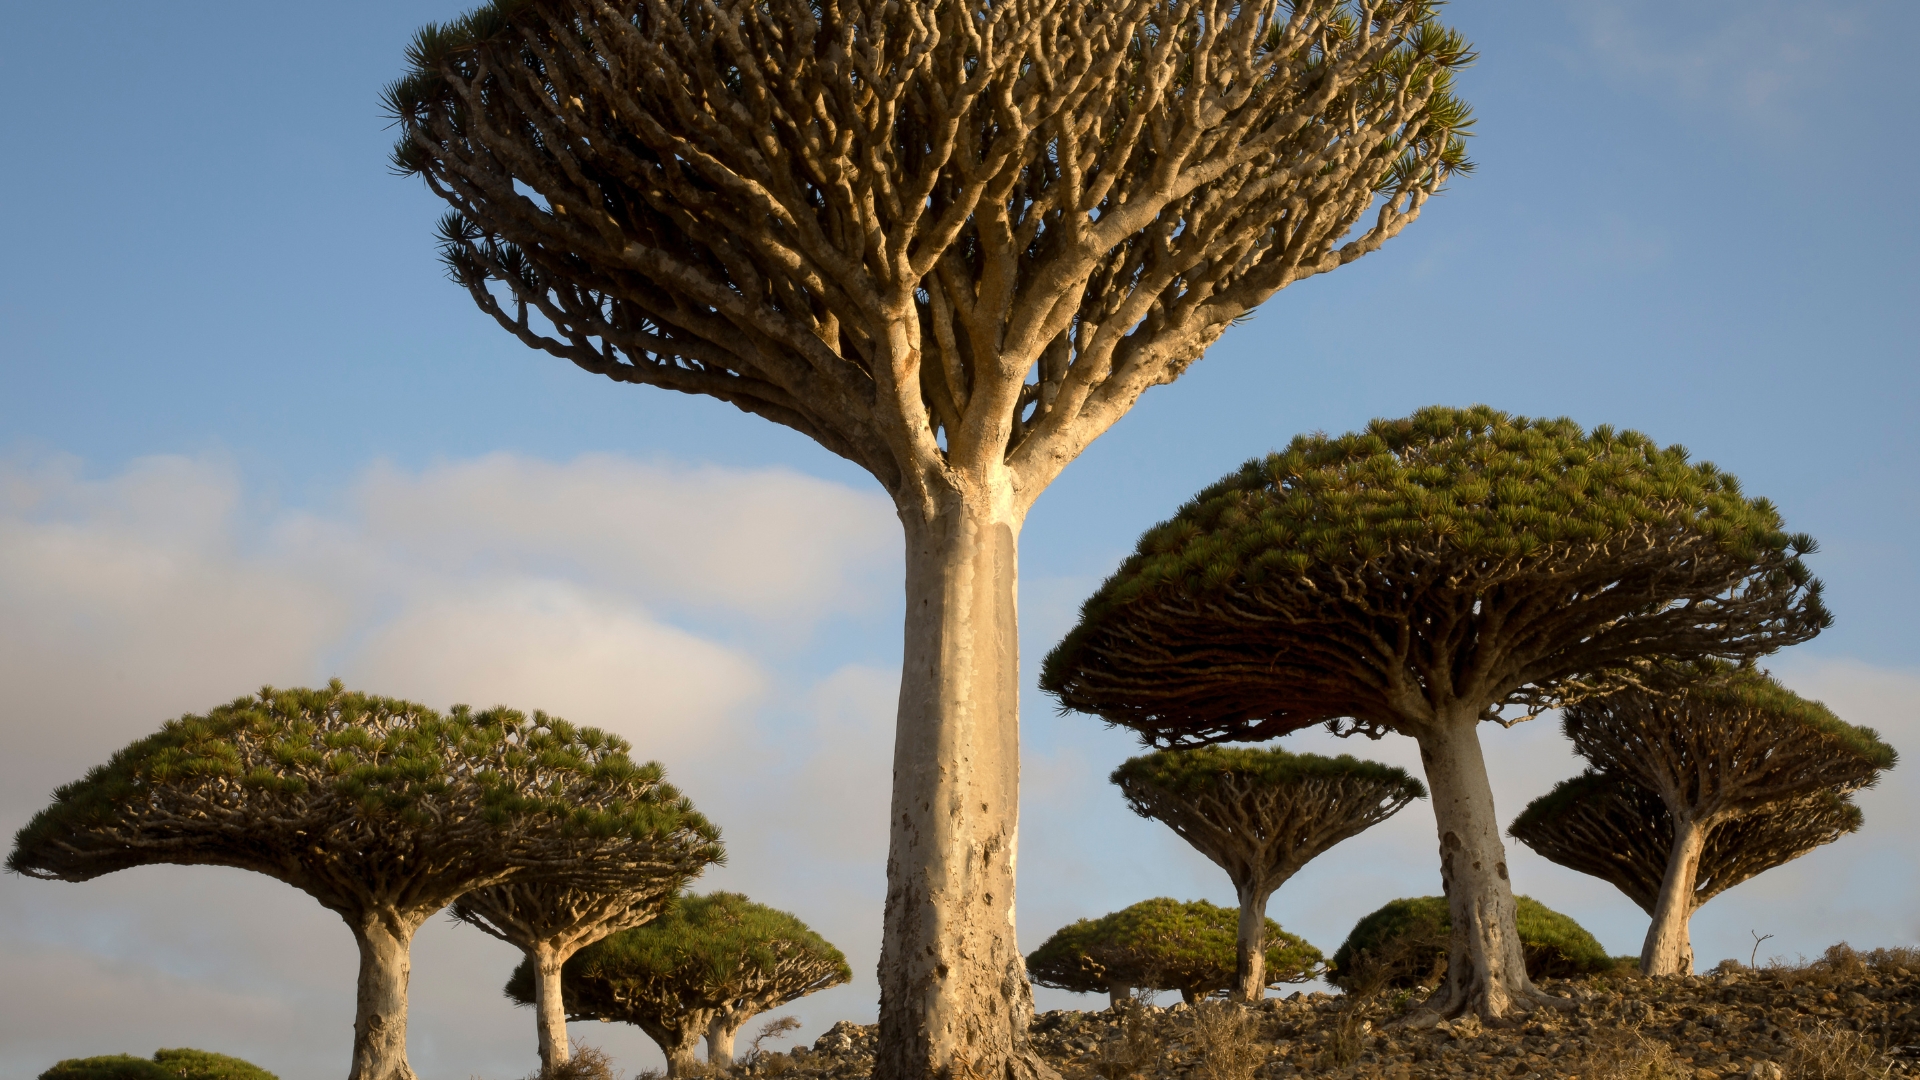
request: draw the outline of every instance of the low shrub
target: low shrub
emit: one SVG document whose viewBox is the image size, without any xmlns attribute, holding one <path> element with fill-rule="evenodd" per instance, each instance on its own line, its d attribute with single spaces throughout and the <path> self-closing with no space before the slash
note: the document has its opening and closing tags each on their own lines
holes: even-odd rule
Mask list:
<svg viewBox="0 0 1920 1080">
<path fill-rule="evenodd" d="M 207 1051 L 188 1048 L 161 1049 L 150 1059 L 121 1054 L 63 1060 L 41 1074 L 39 1080 L 279 1080 L 274 1074 L 241 1059 Z"/>
<path fill-rule="evenodd" d="M 1447 899 L 1433 896 L 1394 900 L 1360 919 L 1331 961 L 1328 982 L 1350 992 L 1384 987 L 1403 988 L 1437 982 L 1445 974 L 1451 925 Z M 1598 974 L 1614 970 L 1616 962 L 1590 933 L 1572 919 L 1526 896 L 1518 896 L 1516 922 L 1529 977 L 1536 979 Z"/>
</svg>

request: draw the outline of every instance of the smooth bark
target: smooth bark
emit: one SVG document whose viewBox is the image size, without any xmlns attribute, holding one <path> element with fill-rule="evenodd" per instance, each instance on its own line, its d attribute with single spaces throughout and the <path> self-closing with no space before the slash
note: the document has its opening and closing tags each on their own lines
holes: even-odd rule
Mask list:
<svg viewBox="0 0 1920 1080">
<path fill-rule="evenodd" d="M 1640 965 L 1642 972 L 1649 975 L 1690 975 L 1694 964 L 1689 929 L 1690 918 L 1696 908 L 1695 889 L 1701 859 L 1712 825 L 1690 816 L 1674 814 L 1674 838 L 1660 892 L 1652 913 L 1652 920 L 1644 942 Z"/>
<path fill-rule="evenodd" d="M 880 964 L 882 1042 L 874 1074 L 884 1080 L 929 1080 L 952 1076 L 990 1080 L 1054 1076 L 1028 1045 L 1027 1032 L 1034 1005 L 1014 927 L 1018 762 L 1017 540 L 1021 520 L 1006 474 L 940 499 L 925 518 L 904 505 L 901 514 L 906 534 L 906 614 L 903 670 L 896 734 L 885 925 Z"/>
<path fill-rule="evenodd" d="M 561 972 L 565 957 L 560 950 L 549 944 L 540 943 L 527 950 L 534 972 L 534 999 L 539 1053 L 543 1071 L 549 1071 L 571 1060 L 562 990 Z"/>
<path fill-rule="evenodd" d="M 359 949 L 354 1045 L 349 1080 L 416 1080 L 406 1056 L 407 997 L 410 974 L 410 940 L 420 921 L 391 911 L 376 910 L 349 921 Z"/>
<path fill-rule="evenodd" d="M 1265 996 L 1265 911 L 1272 889 L 1250 882 L 1237 885 L 1240 908 L 1238 930 L 1235 984 L 1231 992 L 1232 1001 L 1257 1002 Z"/>
<path fill-rule="evenodd" d="M 708 1065 L 729 1066 L 734 1062 L 736 1035 L 740 1028 L 755 1014 L 749 1010 L 723 1012 L 717 1015 L 709 1026 L 706 1037 Z"/>
<path fill-rule="evenodd" d="M 1451 924 L 1448 977 L 1423 1010 L 1442 1019 L 1473 1013 L 1484 1020 L 1498 1020 L 1552 1000 L 1530 983 L 1515 925 L 1516 904 L 1510 882 L 1504 847 L 1478 734 L 1478 717 L 1470 714 L 1439 717 L 1416 732 L 1434 809 L 1440 850 L 1443 890 L 1449 902 Z"/>
<path fill-rule="evenodd" d="M 1132 997 L 1133 986 L 1117 980 L 1109 983 L 1108 989 L 1111 1008 L 1117 1011 L 1123 1008 Z"/>
</svg>

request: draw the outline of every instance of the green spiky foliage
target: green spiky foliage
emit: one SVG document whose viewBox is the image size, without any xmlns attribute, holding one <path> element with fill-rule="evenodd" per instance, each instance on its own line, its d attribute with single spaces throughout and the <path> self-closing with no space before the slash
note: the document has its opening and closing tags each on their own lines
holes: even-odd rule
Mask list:
<svg viewBox="0 0 1920 1080">
<path fill-rule="evenodd" d="M 1451 917 L 1447 898 L 1433 896 L 1393 900 L 1360 919 L 1334 955 L 1327 978 L 1331 984 L 1351 991 L 1362 986 L 1412 987 L 1436 981 L 1446 968 Z M 1567 978 L 1613 970 L 1615 963 L 1598 941 L 1574 920 L 1526 896 L 1517 896 L 1517 927 L 1530 979 Z"/>
<path fill-rule="evenodd" d="M 616 933 L 576 953 L 563 967 L 563 1001 L 569 1019 L 619 1021 L 637 1025 L 657 1043 L 667 1058 L 669 1075 L 677 1075 L 694 1062 L 695 1047 L 717 1019 L 737 1017 L 736 1027 L 752 1015 L 851 980 L 851 971 L 842 953 L 792 914 L 756 903 L 738 893 L 718 892 L 680 897 L 653 923 Z M 523 959 L 506 985 L 505 994 L 518 1004 L 532 1004 L 534 991 L 532 966 Z"/>
<path fill-rule="evenodd" d="M 1815 548 L 1810 537 L 1788 533 L 1771 502 L 1745 496 L 1734 476 L 1635 432 L 1518 417 L 1477 405 L 1467 409 L 1433 407 L 1344 436 L 1297 436 L 1285 451 L 1250 461 L 1142 536 L 1137 552 L 1084 604 L 1081 621 L 1044 662 L 1041 684 L 1070 708 L 1099 715 L 1167 746 L 1271 738 L 1316 723 L 1349 722 L 1373 733 L 1420 724 L 1437 706 L 1461 701 L 1495 713 L 1512 706 L 1530 715 L 1605 691 L 1660 656 L 1746 658 L 1808 639 L 1831 621 L 1801 557 Z"/>
<path fill-rule="evenodd" d="M 151 1060 L 123 1054 L 61 1061 L 40 1075 L 39 1080 L 279 1080 L 275 1075 L 239 1058 L 195 1049 L 160 1049 Z"/>
<path fill-rule="evenodd" d="M 1667 872 L 1674 833 L 1672 816 L 1657 794 L 1614 775 L 1589 770 L 1563 782 L 1528 805 L 1509 827 L 1510 835 L 1550 861 L 1609 882 L 1651 915 Z M 1693 891 L 1694 909 L 1737 884 L 1860 829 L 1864 816 L 1847 794 L 1826 790 L 1770 805 L 1712 828 L 1700 858 Z"/>
<path fill-rule="evenodd" d="M 1660 666 L 1642 685 L 1567 708 L 1561 726 L 1577 752 L 1599 770 L 1625 777 L 1644 789 L 1664 793 L 1670 813 L 1690 817 L 1733 816 L 1825 790 L 1843 794 L 1876 784 L 1879 773 L 1896 765 L 1897 753 L 1873 729 L 1846 723 L 1820 702 L 1798 696 L 1762 671 L 1707 662 Z"/>
<path fill-rule="evenodd" d="M 718 831 L 669 784 L 657 763 L 635 764 L 623 739 L 539 713 L 457 707 L 447 716 L 415 703 L 347 691 L 336 681 L 323 689 L 265 690 L 198 715 L 183 716 L 113 755 L 109 762 L 55 791 L 54 801 L 18 831 L 6 868 L 27 876 L 76 882 L 155 862 L 231 866 L 269 874 L 302 889 L 342 915 L 356 915 L 371 901 L 436 910 L 462 892 L 533 869 L 564 870 L 585 879 L 668 863 L 697 868 L 722 858 Z"/>
<path fill-rule="evenodd" d="M 457 706 L 446 716 L 416 703 L 346 691 L 337 680 L 324 689 L 265 690 L 197 715 L 185 715 L 123 749 L 80 781 L 65 785 L 18 833 L 6 868 L 32 877 L 78 881 L 145 864 L 225 865 L 267 874 L 303 890 L 347 921 L 362 952 L 352 1080 L 412 1080 L 404 1049 L 407 946 L 421 922 L 464 892 L 530 874 L 564 874 L 576 882 L 613 884 L 657 876 L 686 877 L 722 857 L 718 830 L 664 779 L 658 763 L 633 763 L 622 739 L 544 714 Z"/>
<path fill-rule="evenodd" d="M 1426 793 L 1422 785 L 1403 770 L 1345 755 L 1337 757 L 1292 753 L 1279 749 L 1214 747 L 1180 751 L 1161 751 L 1124 761 L 1110 776 L 1136 814 L 1163 822 L 1229 874 L 1241 907 L 1234 995 L 1245 1000 L 1258 996 L 1264 986 L 1262 929 L 1269 896 L 1314 857 L 1387 818 Z"/>
<path fill-rule="evenodd" d="M 1035 984 L 1082 993 L 1108 993 L 1118 997 L 1133 988 L 1179 991 L 1187 1002 L 1231 988 L 1236 973 L 1239 912 L 1207 902 L 1153 898 L 1096 919 L 1083 919 L 1058 930 L 1027 958 L 1028 975 Z M 1315 947 L 1267 918 L 1265 922 L 1265 986 L 1309 981 L 1322 971 L 1322 955 Z"/>
</svg>

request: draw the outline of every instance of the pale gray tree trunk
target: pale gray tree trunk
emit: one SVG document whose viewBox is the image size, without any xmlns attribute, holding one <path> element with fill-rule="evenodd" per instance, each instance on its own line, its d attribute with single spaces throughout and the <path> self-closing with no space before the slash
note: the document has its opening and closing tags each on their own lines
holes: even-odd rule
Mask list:
<svg viewBox="0 0 1920 1080">
<path fill-rule="evenodd" d="M 717 1014 L 709 1026 L 706 1037 L 708 1065 L 729 1066 L 734 1062 L 736 1034 L 740 1029 L 754 1014 L 751 1010 L 727 1010 Z"/>
<path fill-rule="evenodd" d="M 1534 987 L 1527 975 L 1520 941 L 1514 931 L 1516 906 L 1494 803 L 1478 733 L 1479 717 L 1463 709 L 1461 715 L 1443 716 L 1417 730 L 1417 738 L 1433 804 L 1440 847 L 1443 889 L 1449 902 L 1451 926 L 1448 978 L 1426 1007 L 1444 1018 L 1471 1013 L 1490 1020 L 1529 1010 L 1550 999 Z"/>
<path fill-rule="evenodd" d="M 1710 830 L 1709 826 L 1689 815 L 1674 814 L 1674 840 L 1661 889 L 1652 914 L 1652 921 L 1644 942 L 1640 965 L 1642 972 L 1649 975 L 1691 975 L 1693 963 L 1689 926 L 1700 859 Z"/>
<path fill-rule="evenodd" d="M 562 968 L 565 957 L 551 944 L 539 943 L 528 952 L 534 972 L 534 999 L 539 1054 L 543 1072 L 551 1070 L 571 1060 L 562 988 Z"/>
<path fill-rule="evenodd" d="M 1017 539 L 1022 522 L 1005 473 L 967 496 L 942 492 L 929 514 L 902 506 L 906 543 L 906 611 L 903 670 L 896 731 L 885 925 L 880 963 L 882 1040 L 874 1072 L 880 1080 L 933 1080 L 944 1077 L 1001 1080 L 1055 1075 L 1028 1047 L 1027 1030 L 1034 1008 L 1014 925 L 1018 780 Z"/>
<path fill-rule="evenodd" d="M 1237 941 L 1236 976 L 1231 996 L 1233 1001 L 1256 1002 L 1265 996 L 1265 910 L 1272 891 L 1256 883 L 1248 883 L 1237 887 L 1240 908 Z"/>
<path fill-rule="evenodd" d="M 1118 1010 L 1124 1007 L 1131 998 L 1133 987 L 1123 982 L 1115 980 L 1109 982 L 1110 1009 Z"/>
<path fill-rule="evenodd" d="M 410 970 L 410 939 L 419 922 L 392 911 L 374 910 L 349 921 L 359 949 L 354 1045 L 349 1080 L 416 1080 L 406 1056 L 407 999 Z"/>
<path fill-rule="evenodd" d="M 686 1015 L 684 1026 L 670 1029 L 644 1020 L 637 1022 L 643 1031 L 656 1043 L 666 1060 L 666 1076 L 672 1078 L 700 1071 L 696 1050 L 709 1029 L 711 1015 L 703 1017 L 697 1010 Z"/>
</svg>

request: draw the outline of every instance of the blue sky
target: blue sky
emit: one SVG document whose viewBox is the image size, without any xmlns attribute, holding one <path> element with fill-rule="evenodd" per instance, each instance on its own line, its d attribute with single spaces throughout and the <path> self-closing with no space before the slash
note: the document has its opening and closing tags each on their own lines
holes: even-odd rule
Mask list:
<svg viewBox="0 0 1920 1080">
<path fill-rule="evenodd" d="M 272 683 L 332 676 L 442 704 L 491 696 L 623 731 L 727 827 L 733 865 L 711 881 L 799 913 L 848 950 L 857 983 L 801 1004 L 808 1039 L 835 1019 L 872 1017 L 890 708 L 899 631 L 897 528 L 871 480 L 798 436 L 710 401 L 613 385 L 521 348 L 483 319 L 438 269 L 430 231 L 439 206 L 418 184 L 388 176 L 377 96 L 413 27 L 459 9 L 410 3 L 11 5 L 4 42 L 5 164 L 0 176 L 0 565 L 0 827 L 9 833 L 61 783 L 166 718 Z M 1472 151 L 1480 166 L 1377 255 L 1281 293 L 1174 386 L 1154 391 L 1043 495 L 1023 535 L 1023 642 L 1029 670 L 1139 533 L 1219 474 L 1305 430 L 1343 430 L 1432 403 L 1469 404 L 1638 428 L 1730 469 L 1823 544 L 1812 564 L 1829 585 L 1834 629 L 1773 663 L 1784 678 L 1912 750 L 1920 656 L 1910 614 L 1920 603 L 1920 380 L 1915 201 L 1897 193 L 1916 165 L 1908 52 L 1920 11 L 1897 0 L 1461 3 L 1449 11 L 1483 56 L 1461 82 L 1480 119 Z M 60 1056 L 185 1044 L 241 1053 L 294 1080 L 344 1069 L 353 956 L 339 922 L 287 887 L 244 874 L 174 867 L 131 872 L 80 887 L 0 879 L 0 983 L 0 1071 L 28 1076 Z M 1029 949 L 1059 923 L 1163 892 L 1230 900 L 1225 879 L 1157 826 L 1131 818 L 1102 778 L 1132 743 L 1029 692 L 1020 923 Z M 1776 935 L 1761 952 L 1812 953 L 1832 942 L 1915 944 L 1920 848 L 1896 823 L 1920 809 L 1908 764 L 1865 798 L 1868 831 L 1716 899 L 1695 921 L 1702 960 L 1746 953 L 1749 929 Z M 422 1072 L 510 1077 L 532 1068 L 531 1021 L 497 997 L 513 958 L 488 939 L 434 924 L 422 936 L 415 967 L 414 1060 Z M 1398 895 L 1435 891 L 1429 819 L 1420 805 L 1313 865 L 1275 899 L 1273 915 L 1331 952 L 1356 914 Z M 1519 887 L 1579 917 L 1616 952 L 1636 951 L 1644 919 L 1611 889 L 1519 855 Z M 1575 769 L 1550 722 L 1487 735 L 1503 815 Z M 642 1036 L 595 1025 L 580 1032 L 635 1069 L 655 1060 Z M 1391 740 L 1354 751 L 1411 761 Z"/>
</svg>

